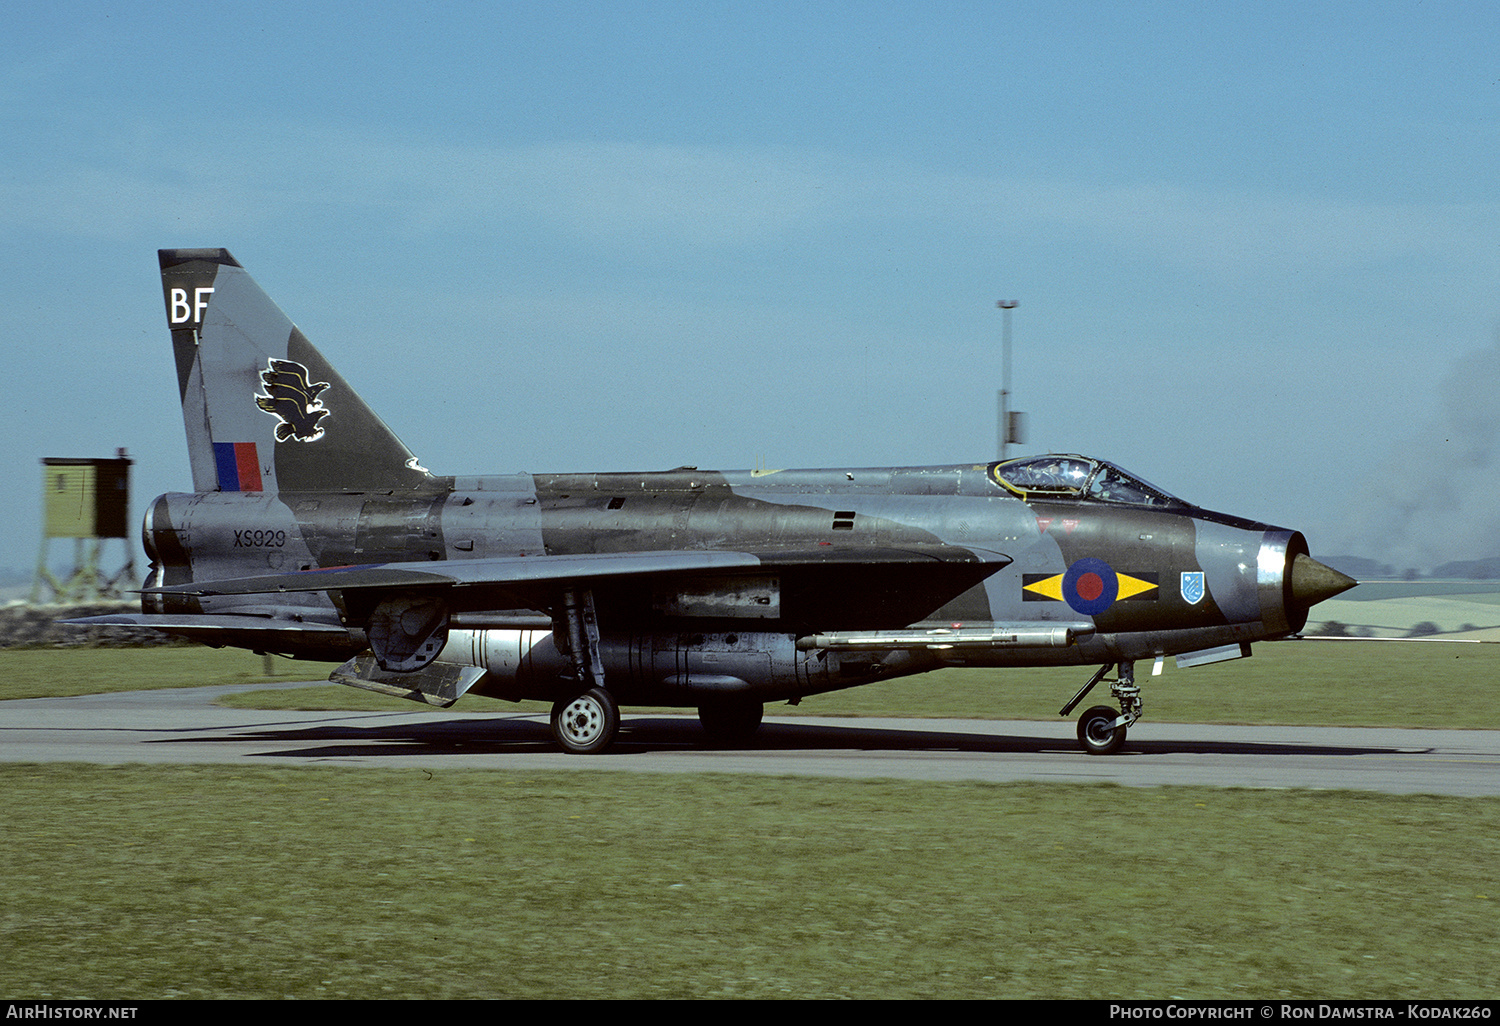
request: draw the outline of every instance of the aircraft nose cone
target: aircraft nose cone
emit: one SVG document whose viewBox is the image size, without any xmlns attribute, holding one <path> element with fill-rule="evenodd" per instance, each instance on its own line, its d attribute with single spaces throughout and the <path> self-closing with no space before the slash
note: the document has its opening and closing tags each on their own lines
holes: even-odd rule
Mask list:
<svg viewBox="0 0 1500 1026">
<path fill-rule="evenodd" d="M 1358 581 L 1313 559 L 1305 554 L 1297 554 L 1294 559 L 1291 568 L 1291 593 L 1297 604 L 1305 609 L 1356 586 Z"/>
</svg>

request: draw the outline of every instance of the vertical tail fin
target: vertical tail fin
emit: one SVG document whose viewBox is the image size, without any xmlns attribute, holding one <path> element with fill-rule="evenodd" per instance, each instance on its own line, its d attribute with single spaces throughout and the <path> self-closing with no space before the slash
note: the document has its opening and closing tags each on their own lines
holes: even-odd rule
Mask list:
<svg viewBox="0 0 1500 1026">
<path fill-rule="evenodd" d="M 195 491 L 411 491 L 430 486 L 434 481 L 408 450 L 225 249 L 159 250 L 164 297 L 172 337 Z"/>
</svg>

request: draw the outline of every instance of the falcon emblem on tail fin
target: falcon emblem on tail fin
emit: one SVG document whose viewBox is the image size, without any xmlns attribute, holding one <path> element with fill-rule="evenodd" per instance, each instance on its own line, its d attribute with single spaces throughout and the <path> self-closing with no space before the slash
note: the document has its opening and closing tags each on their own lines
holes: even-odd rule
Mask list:
<svg viewBox="0 0 1500 1026">
<path fill-rule="evenodd" d="M 269 358 L 267 370 L 261 372 L 264 393 L 256 393 L 255 400 L 260 409 L 281 420 L 274 433 L 278 442 L 294 439 L 307 443 L 323 437 L 324 431 L 319 422 L 329 413 L 319 399 L 320 394 L 329 387 L 328 382 L 310 383 L 308 369 L 298 362 Z"/>
</svg>

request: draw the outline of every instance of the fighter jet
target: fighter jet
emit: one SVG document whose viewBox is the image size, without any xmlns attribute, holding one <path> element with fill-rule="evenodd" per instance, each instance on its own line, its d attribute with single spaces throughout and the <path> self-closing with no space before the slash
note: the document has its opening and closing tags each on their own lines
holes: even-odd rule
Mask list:
<svg viewBox="0 0 1500 1026">
<path fill-rule="evenodd" d="M 1133 664 L 1175 655 L 1181 664 L 1246 656 L 1254 642 L 1287 637 L 1303 629 L 1310 607 L 1357 583 L 1313 559 L 1301 533 L 1197 507 L 1103 459 L 1064 454 L 929 467 L 778 470 L 438 476 L 427 471 L 225 249 L 177 249 L 158 253 L 195 490 L 159 496 L 145 515 L 144 541 L 151 563 L 140 612 L 77 622 L 139 624 L 208 643 L 341 663 L 330 680 L 444 707 L 466 694 L 551 702 L 553 737 L 569 753 L 602 752 L 617 736 L 621 705 L 694 707 L 711 738 L 744 741 L 761 723 L 764 705 L 947 667 L 1098 667 L 1060 713 L 1068 716 L 1094 686 L 1106 681 L 1119 706 L 1091 706 L 1077 721 L 1078 742 L 1091 754 L 1115 753 L 1143 712 Z"/>
</svg>

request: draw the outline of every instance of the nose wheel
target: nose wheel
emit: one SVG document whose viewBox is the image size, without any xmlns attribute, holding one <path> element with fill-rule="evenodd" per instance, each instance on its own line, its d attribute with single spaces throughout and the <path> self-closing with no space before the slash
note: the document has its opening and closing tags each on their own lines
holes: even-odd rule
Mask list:
<svg viewBox="0 0 1500 1026">
<path fill-rule="evenodd" d="M 1117 753 L 1125 743 L 1128 728 L 1140 718 L 1143 709 L 1139 687 L 1135 685 L 1133 675 L 1133 662 L 1126 661 L 1119 664 L 1119 677 L 1109 682 L 1111 693 L 1120 703 L 1120 711 L 1108 706 L 1093 706 L 1078 719 L 1077 736 L 1080 744 L 1087 753 L 1095 755 L 1107 755 Z M 1102 680 L 1115 664 L 1105 664 L 1059 713 L 1065 716 Z"/>
<path fill-rule="evenodd" d="M 1123 718 L 1114 708 L 1107 706 L 1096 706 L 1087 710 L 1078 720 L 1077 735 L 1079 742 L 1088 754 L 1103 755 L 1113 754 L 1123 747 L 1128 728 L 1120 722 Z"/>
</svg>

